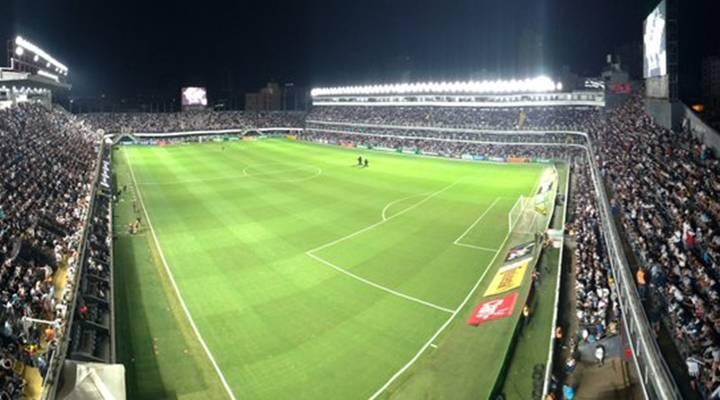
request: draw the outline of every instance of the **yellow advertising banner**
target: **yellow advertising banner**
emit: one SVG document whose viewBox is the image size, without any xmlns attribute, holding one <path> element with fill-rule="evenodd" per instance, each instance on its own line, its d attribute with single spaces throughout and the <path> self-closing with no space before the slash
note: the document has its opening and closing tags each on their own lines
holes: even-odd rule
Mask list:
<svg viewBox="0 0 720 400">
<path fill-rule="evenodd" d="M 506 265 L 500 268 L 494 277 L 490 285 L 484 294 L 484 296 L 492 296 L 517 288 L 521 285 L 530 261 L 531 260 L 525 260 L 515 263 Z"/>
<path fill-rule="evenodd" d="M 287 139 L 293 141 L 297 140 L 297 135 L 287 135 Z"/>
</svg>

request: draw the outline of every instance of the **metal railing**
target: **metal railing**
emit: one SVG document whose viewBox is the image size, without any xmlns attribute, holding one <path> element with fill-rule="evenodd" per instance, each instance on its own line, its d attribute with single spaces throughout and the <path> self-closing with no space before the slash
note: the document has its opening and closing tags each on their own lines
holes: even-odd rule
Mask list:
<svg viewBox="0 0 720 400">
<path fill-rule="evenodd" d="M 599 171 L 595 162 L 595 153 L 592 142 L 588 140 L 587 150 L 590 170 L 595 188 L 602 222 L 602 231 L 607 247 L 608 254 L 618 290 L 618 299 L 622 313 L 623 325 L 633 352 L 633 358 L 645 397 L 649 399 L 682 399 L 677 385 L 656 341 L 639 295 L 627 257 L 624 251 L 618 230 L 613 219 L 609 202 Z"/>
<path fill-rule="evenodd" d="M 76 272 L 72 284 L 72 294 L 66 315 L 66 325 L 61 335 L 58 335 L 58 345 L 51 358 L 48 363 L 48 370 L 46 374 L 43 378 L 43 388 L 41 398 L 43 400 L 50 400 L 54 399 L 57 388 L 57 384 L 65 359 L 67 356 L 78 292 L 80 280 L 86 255 L 87 239 L 94 209 L 99 180 L 101 175 L 103 151 L 104 144 L 100 141 L 98 148 L 98 154 L 97 165 L 93 175 L 92 189 L 90 196 L 90 202 L 82 229 L 82 237 L 78 253 Z"/>
</svg>

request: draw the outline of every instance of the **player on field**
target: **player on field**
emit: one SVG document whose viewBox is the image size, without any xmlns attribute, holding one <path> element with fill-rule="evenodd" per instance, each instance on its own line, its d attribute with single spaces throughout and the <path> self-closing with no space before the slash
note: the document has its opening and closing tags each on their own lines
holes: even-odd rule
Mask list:
<svg viewBox="0 0 720 400">
<path fill-rule="evenodd" d="M 358 166 L 362 166 L 363 165 L 363 161 L 362 156 L 359 156 L 357 160 L 358 160 Z"/>
<path fill-rule="evenodd" d="M 364 160 L 364 166 L 366 169 L 369 165 L 368 160 L 366 157 Z"/>
</svg>

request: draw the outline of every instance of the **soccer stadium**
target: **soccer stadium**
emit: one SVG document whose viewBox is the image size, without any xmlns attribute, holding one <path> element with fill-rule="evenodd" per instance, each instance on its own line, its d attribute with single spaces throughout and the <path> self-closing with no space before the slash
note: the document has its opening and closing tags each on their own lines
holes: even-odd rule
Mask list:
<svg viewBox="0 0 720 400">
<path fill-rule="evenodd" d="M 353 81 L 307 87 L 307 107 L 250 108 L 251 101 L 273 97 L 273 86 L 246 98 L 245 110 L 221 107 L 211 89 L 193 81 L 179 84 L 172 108 L 96 109 L 73 97 L 74 71 L 54 56 L 53 46 L 16 31 L 7 41 L 7 67 L 0 68 L 0 257 L 0 323 L 0 399 L 548 399 L 720 399 L 720 157 L 720 135 L 708 118 L 679 97 L 678 36 L 679 1 L 663 0 L 644 13 L 640 78 L 635 80 L 611 54 L 600 74 L 573 79 L 551 73 L 459 80 Z"/>
</svg>

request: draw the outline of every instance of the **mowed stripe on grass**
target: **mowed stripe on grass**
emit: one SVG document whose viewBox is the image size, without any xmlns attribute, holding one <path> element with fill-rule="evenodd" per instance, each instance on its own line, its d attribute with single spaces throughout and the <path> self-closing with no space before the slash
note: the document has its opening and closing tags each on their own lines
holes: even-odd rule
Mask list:
<svg viewBox="0 0 720 400">
<path fill-rule="evenodd" d="M 463 237 L 463 243 L 492 248 L 498 247 L 506 234 L 507 223 L 487 224 L 483 221 L 507 221 L 507 213 L 519 195 L 528 193 L 539 177 L 539 167 L 465 163 L 369 153 L 370 168 L 364 169 L 353 166 L 359 152 L 283 141 L 263 142 L 216 145 L 123 148 L 132 164 L 152 222 L 176 282 L 194 320 L 234 392 L 238 398 L 368 398 L 407 362 L 446 320 L 448 314 L 392 294 L 331 269 L 304 253 L 383 221 L 383 208 L 389 220 L 363 233 L 318 251 L 322 258 L 384 286 L 454 310 L 484 270 L 494 254 L 452 244 L 491 204 L 496 203 L 480 223 Z M 435 192 L 455 182 L 459 183 L 395 219 L 391 217 L 425 198 L 416 194 Z"/>
</svg>

